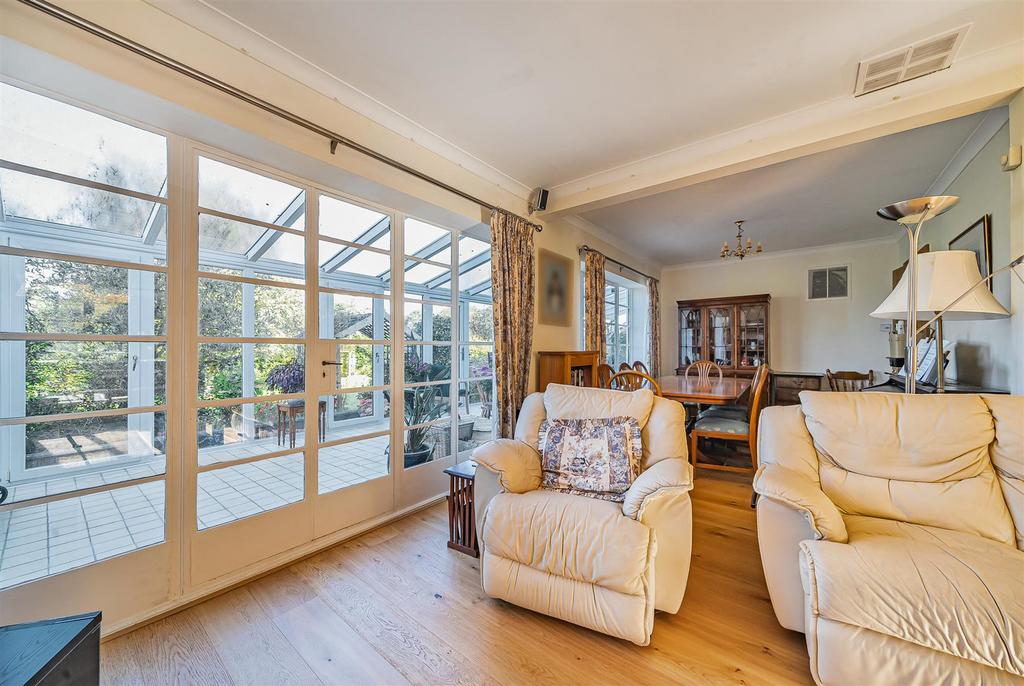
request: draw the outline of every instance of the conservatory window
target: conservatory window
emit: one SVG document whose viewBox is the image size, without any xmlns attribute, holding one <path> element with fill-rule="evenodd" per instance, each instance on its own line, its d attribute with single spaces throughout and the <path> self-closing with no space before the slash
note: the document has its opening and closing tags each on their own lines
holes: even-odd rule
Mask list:
<svg viewBox="0 0 1024 686">
<path fill-rule="evenodd" d="M 0 84 L 0 365 L 0 533 L 0 589 L 126 553 L 164 541 L 164 485 L 166 436 L 167 280 L 165 256 L 167 144 L 164 136 L 6 84 Z"/>
</svg>

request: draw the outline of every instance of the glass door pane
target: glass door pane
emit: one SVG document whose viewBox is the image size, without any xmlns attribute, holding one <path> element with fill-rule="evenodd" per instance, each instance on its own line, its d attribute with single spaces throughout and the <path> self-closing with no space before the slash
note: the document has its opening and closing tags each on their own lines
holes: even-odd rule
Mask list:
<svg viewBox="0 0 1024 686">
<path fill-rule="evenodd" d="M 683 370 L 691 364 L 701 359 L 705 359 L 703 347 L 702 312 L 701 308 L 684 308 L 679 311 L 679 339 L 680 343 L 679 358 L 679 365 Z"/>
<path fill-rule="evenodd" d="M 198 532 L 222 526 L 304 500 L 304 449 L 309 419 L 306 410 L 306 366 L 305 223 L 307 190 L 241 165 L 199 154 L 198 161 L 198 206 L 196 210 L 197 264 L 198 316 L 195 325 L 198 363 L 195 380 L 196 522 Z"/>
<path fill-rule="evenodd" d="M 339 197 L 319 195 L 318 278 L 319 337 L 324 355 L 318 382 L 322 389 L 317 405 L 322 421 L 318 452 L 318 495 L 338 492 L 342 500 L 352 497 L 352 487 L 371 482 L 386 483 L 391 472 L 391 404 L 393 388 L 392 369 L 391 216 Z M 349 515 L 359 510 L 353 506 Z"/>
<path fill-rule="evenodd" d="M 708 321 L 712 361 L 723 367 L 733 367 L 733 307 L 714 307 L 708 309 Z"/>
<path fill-rule="evenodd" d="M 453 417 L 456 410 L 454 376 L 452 302 L 453 263 L 452 246 L 453 235 L 449 230 L 412 218 L 404 220 L 403 262 L 404 300 L 402 405 L 403 409 L 403 469 L 409 469 L 437 460 L 444 460 L 453 454 Z"/>
<path fill-rule="evenodd" d="M 738 332 L 740 346 L 739 355 L 739 367 L 756 367 L 765 362 L 766 358 L 766 313 L 764 305 L 740 305 Z"/>
</svg>

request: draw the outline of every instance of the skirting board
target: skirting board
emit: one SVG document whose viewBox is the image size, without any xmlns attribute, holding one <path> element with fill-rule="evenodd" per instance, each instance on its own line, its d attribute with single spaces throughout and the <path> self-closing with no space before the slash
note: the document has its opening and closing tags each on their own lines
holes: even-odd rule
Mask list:
<svg viewBox="0 0 1024 686">
<path fill-rule="evenodd" d="M 301 545 L 243 569 L 203 584 L 176 598 L 160 604 L 145 612 L 110 626 L 103 626 L 101 638 L 103 642 L 114 639 L 151 623 L 238 587 L 316 554 L 328 548 L 394 522 L 443 501 L 447 496 L 443 493 L 394 512 L 367 520 Z"/>
</svg>

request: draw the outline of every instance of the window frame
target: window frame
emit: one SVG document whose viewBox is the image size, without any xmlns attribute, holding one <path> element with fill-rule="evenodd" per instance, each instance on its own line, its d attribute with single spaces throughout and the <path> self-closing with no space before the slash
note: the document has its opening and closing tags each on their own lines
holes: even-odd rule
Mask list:
<svg viewBox="0 0 1024 686">
<path fill-rule="evenodd" d="M 840 300 L 849 300 L 852 296 L 852 268 L 850 263 L 840 263 L 827 266 L 823 266 L 808 268 L 806 272 L 806 285 L 805 302 L 811 302 L 831 301 Z M 834 296 L 829 294 L 829 272 L 833 270 L 840 270 L 845 268 L 846 274 L 846 294 L 839 296 Z M 826 295 L 823 297 L 812 297 L 811 286 L 812 273 L 824 271 L 826 275 Z"/>
</svg>

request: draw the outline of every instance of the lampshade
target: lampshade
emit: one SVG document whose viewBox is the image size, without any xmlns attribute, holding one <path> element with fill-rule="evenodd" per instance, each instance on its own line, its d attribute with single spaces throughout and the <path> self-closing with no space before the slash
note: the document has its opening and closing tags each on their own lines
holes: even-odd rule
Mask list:
<svg viewBox="0 0 1024 686">
<path fill-rule="evenodd" d="M 928 196 L 899 202 L 879 209 L 876 213 L 880 218 L 897 221 L 902 224 L 918 224 L 927 211 L 928 218 L 932 219 L 947 211 L 959 202 L 959 196 Z"/>
<path fill-rule="evenodd" d="M 930 317 L 935 313 L 939 312 L 982 280 L 975 255 L 972 251 L 954 250 L 919 254 L 917 261 L 917 303 L 918 317 Z M 994 297 L 986 285 L 979 285 L 942 316 L 946 320 L 981 320 L 1008 317 L 1009 313 Z M 872 312 L 870 316 L 885 319 L 907 319 L 907 311 L 909 280 L 908 268 L 890 295 Z"/>
</svg>

